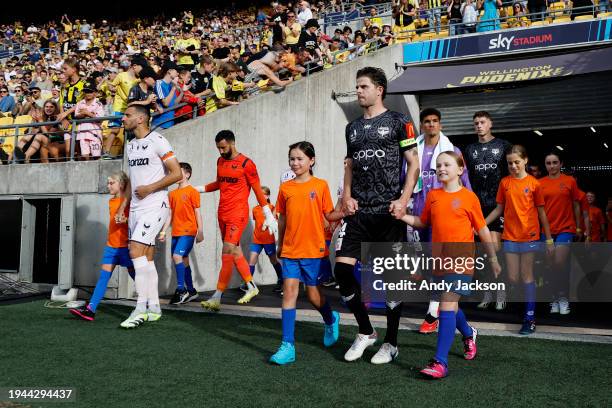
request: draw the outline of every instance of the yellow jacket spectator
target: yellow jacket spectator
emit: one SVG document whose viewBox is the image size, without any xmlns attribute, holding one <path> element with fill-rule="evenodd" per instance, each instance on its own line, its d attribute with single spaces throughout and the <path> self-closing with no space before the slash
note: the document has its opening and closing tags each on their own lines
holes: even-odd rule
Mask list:
<svg viewBox="0 0 612 408">
<path fill-rule="evenodd" d="M 237 78 L 239 67 L 233 63 L 229 62 L 221 64 L 217 75 L 213 75 L 213 82 L 212 86 L 213 90 L 213 97 L 207 99 L 206 104 L 206 112 L 209 113 L 226 106 L 237 105 L 239 102 L 234 102 L 227 99 L 226 92 L 228 87 L 228 83 L 232 83 Z"/>
<path fill-rule="evenodd" d="M 287 15 L 287 24 L 280 23 L 283 35 L 284 44 L 291 46 L 297 45 L 299 39 L 302 27 L 296 20 L 296 16 L 294 12 L 289 12 Z"/>
<path fill-rule="evenodd" d="M 187 29 L 185 29 L 182 34 L 182 38 L 178 39 L 175 44 L 175 48 L 178 52 L 178 59 L 177 61 L 178 65 L 184 66 L 188 69 L 191 70 L 195 64 L 195 60 L 191 57 L 198 52 L 200 48 L 200 42 L 192 36 L 191 32 Z"/>
</svg>

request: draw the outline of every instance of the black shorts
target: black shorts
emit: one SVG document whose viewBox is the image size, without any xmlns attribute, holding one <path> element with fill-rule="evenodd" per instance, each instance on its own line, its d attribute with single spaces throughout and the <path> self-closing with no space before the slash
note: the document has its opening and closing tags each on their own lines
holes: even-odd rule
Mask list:
<svg viewBox="0 0 612 408">
<path fill-rule="evenodd" d="M 405 223 L 394 218 L 390 215 L 366 214 L 359 212 L 352 216 L 345 217 L 336 241 L 336 257 L 347 257 L 357 259 L 361 259 L 361 246 L 362 242 L 403 242 L 407 241 L 406 237 L 407 229 Z"/>
</svg>

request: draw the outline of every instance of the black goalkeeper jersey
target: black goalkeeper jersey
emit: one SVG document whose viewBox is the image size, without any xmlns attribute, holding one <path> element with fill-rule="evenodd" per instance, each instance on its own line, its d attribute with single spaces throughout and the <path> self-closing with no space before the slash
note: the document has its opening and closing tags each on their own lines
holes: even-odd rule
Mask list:
<svg viewBox="0 0 612 408">
<path fill-rule="evenodd" d="M 496 197 L 499 184 L 502 178 L 508 175 L 508 168 L 506 158 L 506 152 L 512 145 L 508 141 L 494 137 L 491 141 L 484 143 L 477 142 L 469 145 L 465 150 L 464 155 L 473 192 L 478 196 L 482 207 L 485 214 L 496 207 Z"/>
</svg>

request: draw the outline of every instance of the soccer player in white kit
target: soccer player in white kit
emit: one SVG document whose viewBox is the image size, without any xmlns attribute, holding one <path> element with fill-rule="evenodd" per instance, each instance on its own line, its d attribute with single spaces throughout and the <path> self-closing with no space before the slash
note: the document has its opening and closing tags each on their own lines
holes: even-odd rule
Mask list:
<svg viewBox="0 0 612 408">
<path fill-rule="evenodd" d="M 155 248 L 155 241 L 169 214 L 168 187 L 181 179 L 182 175 L 178 161 L 168 141 L 160 134 L 149 129 L 150 114 L 148 107 L 133 105 L 128 107 L 122 120 L 126 131 L 132 131 L 136 137 L 127 144 L 129 177 L 131 197 L 124 201 L 124 205 L 129 204 L 129 251 L 135 270 L 135 285 L 138 296 L 136 307 L 129 317 L 120 326 L 126 328 L 135 328 L 147 321 L 156 321 L 162 318 L 158 290 L 158 274 L 153 260 Z"/>
</svg>

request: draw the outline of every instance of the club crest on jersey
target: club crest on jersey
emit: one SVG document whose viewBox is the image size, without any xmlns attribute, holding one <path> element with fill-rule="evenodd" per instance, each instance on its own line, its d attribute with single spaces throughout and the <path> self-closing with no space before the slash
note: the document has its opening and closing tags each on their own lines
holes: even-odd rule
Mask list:
<svg viewBox="0 0 612 408">
<path fill-rule="evenodd" d="M 524 193 L 526 196 L 529 192 L 530 191 L 528 187 L 525 187 L 524 192 Z"/>
<path fill-rule="evenodd" d="M 350 142 L 355 142 L 356 140 L 356 134 L 357 134 L 356 130 L 353 130 L 353 133 L 350 135 L 349 140 L 350 138 Z M 370 125 L 365 125 L 368 126 Z"/>
<path fill-rule="evenodd" d="M 495 156 L 497 156 L 500 152 L 501 151 L 497 148 L 495 148 L 491 150 L 492 154 Z"/>
<path fill-rule="evenodd" d="M 460 206 L 461 204 L 461 200 L 457 198 L 456 198 L 452 200 L 451 205 L 453 209 L 453 210 L 457 210 Z"/>
<path fill-rule="evenodd" d="M 148 147 L 148 145 L 143 145 L 142 148 L 142 150 L 146 150 Z"/>
<path fill-rule="evenodd" d="M 377 129 L 377 133 L 381 136 L 379 137 L 384 137 L 388 135 L 390 132 L 390 131 L 389 127 L 380 127 Z"/>
<path fill-rule="evenodd" d="M 315 191 L 311 191 L 309 194 L 309 196 L 310 200 L 314 200 L 316 196 L 316 195 Z"/>
<path fill-rule="evenodd" d="M 473 154 L 473 158 L 477 158 L 478 154 L 477 150 L 474 150 L 472 156 Z"/>
</svg>

